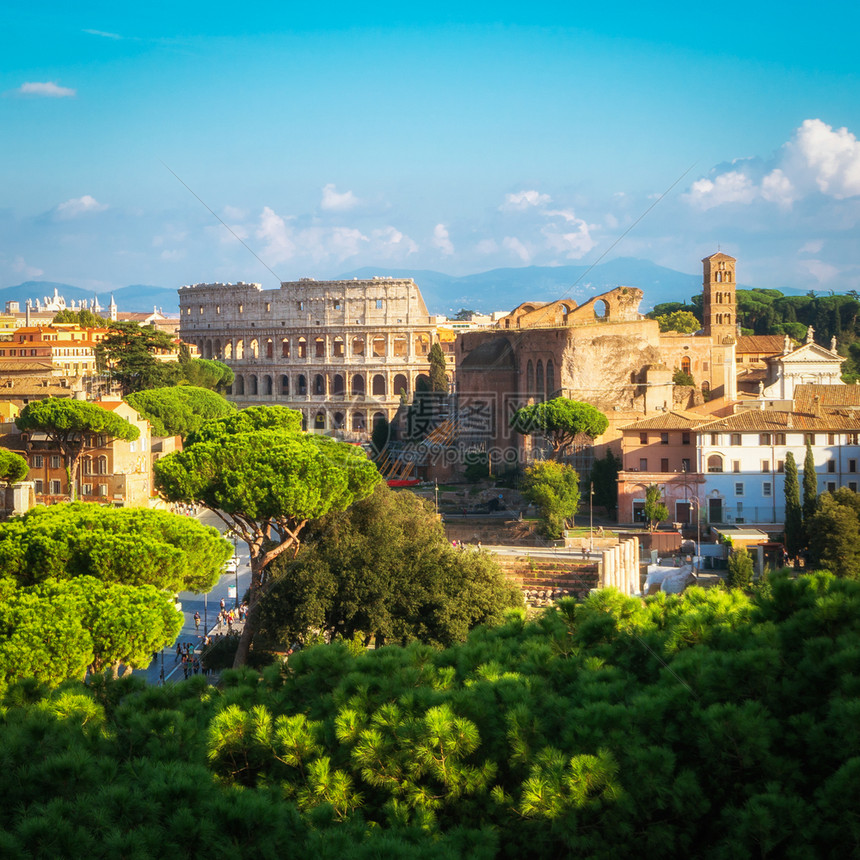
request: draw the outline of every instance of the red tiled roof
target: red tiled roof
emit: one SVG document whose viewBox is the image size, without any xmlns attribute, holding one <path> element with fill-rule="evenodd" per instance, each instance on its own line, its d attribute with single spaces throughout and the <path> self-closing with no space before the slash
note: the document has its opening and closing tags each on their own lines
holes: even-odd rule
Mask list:
<svg viewBox="0 0 860 860">
<path fill-rule="evenodd" d="M 752 354 L 765 353 L 774 355 L 783 353 L 784 341 L 784 335 L 742 335 L 737 338 L 736 350 L 736 354 Z"/>
</svg>

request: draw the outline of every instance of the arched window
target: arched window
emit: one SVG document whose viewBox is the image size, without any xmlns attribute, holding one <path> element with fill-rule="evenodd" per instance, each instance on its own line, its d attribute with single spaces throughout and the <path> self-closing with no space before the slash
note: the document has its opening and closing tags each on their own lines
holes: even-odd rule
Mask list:
<svg viewBox="0 0 860 860">
<path fill-rule="evenodd" d="M 245 381 L 243 376 L 239 375 L 235 377 L 235 394 L 239 396 L 244 396 L 245 392 Z"/>
<path fill-rule="evenodd" d="M 82 470 L 84 475 L 92 475 L 92 462 L 91 458 L 87 456 L 83 458 L 82 463 Z"/>
<path fill-rule="evenodd" d="M 542 360 L 538 360 L 536 365 L 535 384 L 535 391 L 538 396 L 542 398 L 544 395 L 544 368 Z"/>
<path fill-rule="evenodd" d="M 232 360 L 233 352 L 233 346 L 231 341 L 227 341 L 224 348 L 224 356 L 225 360 Z"/>
<path fill-rule="evenodd" d="M 372 396 L 386 396 L 386 381 L 384 376 L 380 374 L 376 374 L 373 378 L 372 383 Z"/>
<path fill-rule="evenodd" d="M 326 426 L 325 412 L 320 411 L 316 413 L 314 421 L 314 430 L 324 430 Z"/>
<path fill-rule="evenodd" d="M 690 374 L 691 372 L 691 359 L 687 356 L 683 356 L 681 360 L 681 369 L 683 373 Z"/>
<path fill-rule="evenodd" d="M 308 392 L 307 391 L 307 379 L 304 374 L 300 374 L 297 379 L 297 394 L 300 396 L 306 396 Z"/>
<path fill-rule="evenodd" d="M 259 345 L 257 339 L 252 339 L 250 345 L 250 349 L 251 357 L 255 359 L 259 358 Z"/>
<path fill-rule="evenodd" d="M 546 395 L 547 399 L 551 399 L 556 391 L 554 373 L 554 362 L 549 358 L 546 365 Z"/>
<path fill-rule="evenodd" d="M 236 344 L 236 360 L 242 360 L 244 357 L 244 341 L 240 339 Z"/>
<path fill-rule="evenodd" d="M 326 395 L 326 384 L 325 377 L 321 374 L 317 374 L 314 379 L 314 387 L 313 391 L 314 395 Z"/>
<path fill-rule="evenodd" d="M 534 393 L 534 368 L 531 360 L 529 360 L 527 364 L 526 379 L 526 392 L 530 395 Z"/>
<path fill-rule="evenodd" d="M 372 338 L 371 345 L 371 353 L 373 357 L 385 357 L 385 337 L 381 335 L 377 335 Z"/>
<path fill-rule="evenodd" d="M 364 337 L 355 336 L 352 341 L 352 355 L 355 356 L 364 355 L 365 346 Z"/>
<path fill-rule="evenodd" d="M 321 336 L 317 336 L 315 339 L 315 358 L 325 358 L 326 354 L 326 349 L 325 338 Z"/>
<path fill-rule="evenodd" d="M 258 395 L 259 392 L 258 387 L 258 379 L 256 375 L 252 375 L 249 379 L 250 385 L 249 395 L 254 396 Z"/>
<path fill-rule="evenodd" d="M 360 374 L 356 374 L 352 376 L 351 394 L 354 396 L 363 396 L 366 390 L 364 377 Z"/>
<path fill-rule="evenodd" d="M 288 338 L 282 338 L 282 349 L 281 351 L 282 357 L 290 357 L 290 346 Z"/>
<path fill-rule="evenodd" d="M 723 472 L 723 457 L 717 454 L 713 454 L 708 457 L 707 462 L 707 471 L 710 473 L 719 473 Z"/>
<path fill-rule="evenodd" d="M 343 337 L 339 336 L 336 336 L 333 341 L 332 352 L 333 357 L 339 358 L 343 358 L 345 354 L 345 346 Z"/>
<path fill-rule="evenodd" d="M 307 341 L 305 337 L 301 336 L 298 340 L 298 358 L 307 358 Z"/>
<path fill-rule="evenodd" d="M 264 395 L 269 396 L 273 396 L 273 378 L 269 375 L 264 376 L 264 386 L 263 391 Z"/>
<path fill-rule="evenodd" d="M 274 347 L 272 339 L 267 339 L 266 344 L 266 358 L 271 360 L 274 356 Z"/>
<path fill-rule="evenodd" d="M 407 357 L 408 347 L 408 340 L 406 335 L 395 335 L 393 339 L 393 356 L 403 358 Z"/>
<path fill-rule="evenodd" d="M 333 429 L 344 429 L 344 414 L 341 412 L 335 412 L 333 416 Z"/>
<path fill-rule="evenodd" d="M 289 395 L 289 375 L 281 375 L 280 380 L 280 393 L 283 395 Z"/>
<path fill-rule="evenodd" d="M 403 395 L 409 393 L 408 378 L 403 374 L 397 374 L 394 379 L 394 394 L 397 396 Z"/>
<path fill-rule="evenodd" d="M 344 377 L 340 374 L 335 374 L 332 381 L 332 394 L 336 396 L 342 396 L 344 393 Z"/>
<path fill-rule="evenodd" d="M 354 412 L 352 415 L 352 432 L 363 432 L 366 428 L 366 422 L 364 413 L 360 412 Z"/>
<path fill-rule="evenodd" d="M 103 475 L 108 474 L 108 462 L 106 456 L 101 456 L 98 458 L 97 469 L 99 475 Z"/>
</svg>

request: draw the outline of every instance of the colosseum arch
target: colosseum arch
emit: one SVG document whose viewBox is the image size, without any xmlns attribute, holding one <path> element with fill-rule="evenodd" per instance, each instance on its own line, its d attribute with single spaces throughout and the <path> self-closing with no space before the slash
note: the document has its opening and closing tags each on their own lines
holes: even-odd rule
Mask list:
<svg viewBox="0 0 860 860">
<path fill-rule="evenodd" d="M 224 359 L 228 361 L 232 360 L 233 356 L 233 346 L 232 341 L 228 340 L 225 344 L 224 349 Z"/>
<path fill-rule="evenodd" d="M 314 378 L 313 389 L 313 395 L 325 395 L 327 386 L 325 376 L 322 374 L 316 374 Z"/>
<path fill-rule="evenodd" d="M 413 340 L 414 352 L 417 357 L 423 357 L 428 355 L 431 347 L 430 338 L 428 334 L 424 333 L 419 333 L 415 335 Z"/>
<path fill-rule="evenodd" d="M 393 356 L 399 358 L 406 358 L 408 354 L 408 337 L 405 335 L 397 335 L 393 336 L 392 351 Z"/>
<path fill-rule="evenodd" d="M 332 356 L 336 358 L 343 358 L 345 355 L 345 346 L 343 337 L 339 335 L 334 337 L 332 345 Z"/>
<path fill-rule="evenodd" d="M 280 378 L 280 395 L 289 395 L 290 391 L 289 376 L 283 373 Z"/>
<path fill-rule="evenodd" d="M 281 356 L 287 359 L 290 355 L 290 345 L 289 338 L 284 337 L 281 341 Z"/>
<path fill-rule="evenodd" d="M 212 359 L 212 342 L 210 339 L 206 339 L 204 343 L 204 359 Z"/>
<path fill-rule="evenodd" d="M 314 356 L 317 358 L 326 358 L 326 344 L 324 336 L 317 336 L 314 341 Z"/>
<path fill-rule="evenodd" d="M 382 335 L 376 335 L 372 337 L 371 344 L 371 353 L 372 357 L 385 357 L 386 338 Z"/>
<path fill-rule="evenodd" d="M 545 391 L 544 368 L 543 362 L 539 359 L 536 364 L 535 379 L 535 391 L 540 398 L 544 398 Z"/>
<path fill-rule="evenodd" d="M 364 355 L 365 351 L 365 339 L 361 336 L 355 336 L 352 341 L 352 355 L 357 356 Z"/>
<path fill-rule="evenodd" d="M 321 410 L 316 413 L 314 420 L 314 430 L 326 430 L 326 416 L 324 411 Z"/>
<path fill-rule="evenodd" d="M 386 381 L 384 375 L 380 374 L 373 375 L 372 384 L 372 390 L 371 392 L 373 396 L 386 396 Z"/>
<path fill-rule="evenodd" d="M 305 396 L 308 394 L 307 377 L 303 374 L 299 374 L 297 378 L 297 389 L 296 393 L 300 396 Z"/>
<path fill-rule="evenodd" d="M 409 392 L 408 378 L 403 374 L 397 374 L 394 378 L 394 394 L 397 396 L 410 393 Z"/>
<path fill-rule="evenodd" d="M 354 396 L 364 396 L 366 392 L 366 385 L 364 376 L 361 374 L 354 374 L 352 378 L 351 393 Z"/>
<path fill-rule="evenodd" d="M 366 429 L 366 418 L 363 412 L 355 411 L 352 415 L 352 432 L 364 432 Z"/>
<path fill-rule="evenodd" d="M 345 424 L 344 413 L 337 411 L 333 415 L 333 429 L 337 430 L 341 430 L 345 428 Z"/>
<path fill-rule="evenodd" d="M 251 396 L 258 396 L 259 392 L 258 377 L 255 375 L 250 375 L 248 379 L 249 385 L 249 389 L 248 394 Z"/>
<path fill-rule="evenodd" d="M 266 396 L 273 396 L 273 381 L 272 376 L 267 374 L 263 378 L 263 389 L 262 393 Z"/>
<path fill-rule="evenodd" d="M 304 336 L 300 336 L 297 344 L 298 358 L 308 358 L 307 345 L 307 340 Z"/>
<path fill-rule="evenodd" d="M 236 374 L 234 380 L 234 393 L 238 396 L 244 396 L 245 392 L 245 383 L 244 376 Z"/>
<path fill-rule="evenodd" d="M 249 350 L 251 358 L 255 359 L 259 358 L 259 341 L 255 338 L 251 340 Z"/>
<path fill-rule="evenodd" d="M 332 388 L 331 393 L 335 396 L 341 396 L 345 393 L 344 376 L 341 374 L 335 374 L 332 379 Z"/>
<path fill-rule="evenodd" d="M 220 339 L 215 339 L 213 342 L 213 358 L 219 361 L 222 357 L 221 343 Z"/>
<path fill-rule="evenodd" d="M 265 355 L 267 359 L 274 359 L 274 346 L 273 342 L 271 338 L 266 340 L 265 351 Z"/>
</svg>

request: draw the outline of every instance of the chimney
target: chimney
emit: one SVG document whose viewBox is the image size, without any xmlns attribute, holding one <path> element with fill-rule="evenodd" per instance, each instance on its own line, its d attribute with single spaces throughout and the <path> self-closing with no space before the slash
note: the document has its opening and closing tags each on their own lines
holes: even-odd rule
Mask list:
<svg viewBox="0 0 860 860">
<path fill-rule="evenodd" d="M 819 395 L 814 395 L 812 403 L 812 410 L 814 417 L 821 417 L 821 399 Z"/>
</svg>

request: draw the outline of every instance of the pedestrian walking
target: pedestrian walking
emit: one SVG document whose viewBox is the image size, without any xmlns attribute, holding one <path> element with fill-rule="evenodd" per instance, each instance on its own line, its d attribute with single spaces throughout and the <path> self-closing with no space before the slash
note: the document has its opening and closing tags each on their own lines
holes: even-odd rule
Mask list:
<svg viewBox="0 0 860 860">
<path fill-rule="evenodd" d="M 178 662 L 181 655 L 181 644 L 177 642 L 176 649 L 175 663 Z"/>
<path fill-rule="evenodd" d="M 220 601 L 220 611 L 223 613 L 226 607 L 225 599 L 223 597 Z"/>
<path fill-rule="evenodd" d="M 199 632 L 199 628 L 201 619 L 200 616 L 199 612 L 196 611 L 193 617 L 194 617 L 195 627 L 196 632 Z"/>
</svg>

